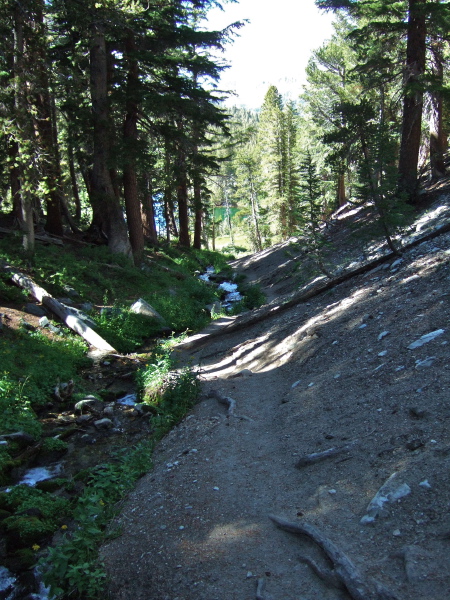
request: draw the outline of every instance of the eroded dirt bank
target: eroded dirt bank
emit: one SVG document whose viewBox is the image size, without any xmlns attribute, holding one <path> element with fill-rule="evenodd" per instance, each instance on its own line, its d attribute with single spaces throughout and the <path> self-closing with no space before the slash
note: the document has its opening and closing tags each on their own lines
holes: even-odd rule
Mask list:
<svg viewBox="0 0 450 600">
<path fill-rule="evenodd" d="M 400 600 L 444 600 L 450 597 L 450 481 L 448 476 L 450 456 L 449 344 L 450 234 L 444 234 L 405 253 L 401 262 L 392 261 L 293 307 L 240 330 L 211 338 L 207 343 L 181 352 L 183 359 L 198 366 L 203 383 L 203 398 L 189 416 L 158 445 L 153 471 L 143 478 L 124 506 L 118 519 L 122 533 L 103 547 L 102 553 L 111 581 L 110 592 L 113 600 L 298 600 L 351 598 L 348 592 L 323 581 L 300 556 L 316 561 L 322 570 L 330 566 L 319 547 L 304 536 L 292 535 L 275 527 L 268 514 L 279 515 L 292 522 L 311 524 L 350 558 L 365 579 L 375 578 Z M 369 502 L 394 472 L 380 510 L 367 511 Z M 341 452 L 308 465 L 305 456 L 334 448 Z M 243 266 L 254 280 L 263 277 L 253 261 Z M 269 291 L 275 289 L 274 276 L 263 283 Z M 236 401 L 235 408 L 217 400 L 225 397 Z M 282 279 L 282 286 L 289 288 L 289 279 Z"/>
</svg>

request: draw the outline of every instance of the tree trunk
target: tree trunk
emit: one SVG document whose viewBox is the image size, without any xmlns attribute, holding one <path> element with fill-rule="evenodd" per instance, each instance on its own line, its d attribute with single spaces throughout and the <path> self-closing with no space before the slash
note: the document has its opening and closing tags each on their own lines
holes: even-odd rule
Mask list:
<svg viewBox="0 0 450 600">
<path fill-rule="evenodd" d="M 200 184 L 197 180 L 194 184 L 194 209 L 195 213 L 194 228 L 194 236 L 193 247 L 196 249 L 201 249 L 202 240 L 203 224 L 203 208 L 201 200 L 201 188 Z"/>
<path fill-rule="evenodd" d="M 94 216 L 100 224 L 102 230 L 107 236 L 109 249 L 114 253 L 119 253 L 131 257 L 131 248 L 127 233 L 127 229 L 122 209 L 118 199 L 115 194 L 109 166 L 110 152 L 110 143 L 109 132 L 112 128 L 108 107 L 107 66 L 104 26 L 98 22 L 91 25 L 90 64 L 90 82 L 93 120 L 93 139 L 94 143 L 93 162 L 91 185 L 91 199 L 94 209 Z"/>
<path fill-rule="evenodd" d="M 73 199 L 75 206 L 75 221 L 79 223 L 81 219 L 81 203 L 78 186 L 75 167 L 75 162 L 72 143 L 69 139 L 67 151 L 68 153 L 68 159 L 70 176 L 71 184 Z"/>
<path fill-rule="evenodd" d="M 134 34 L 129 30 L 125 43 L 125 50 L 128 63 L 128 68 L 126 94 L 126 114 L 123 128 L 124 144 L 124 159 L 123 176 L 124 194 L 128 228 L 135 264 L 138 265 L 142 259 L 144 248 L 144 236 L 142 218 L 138 193 L 135 150 L 138 137 L 137 123 L 138 115 L 138 106 L 136 98 L 138 83 L 138 66 L 136 58 L 136 48 Z"/>
<path fill-rule="evenodd" d="M 45 197 L 47 214 L 46 223 L 46 229 L 50 234 L 63 235 L 63 228 L 61 210 L 61 201 L 60 178 L 55 142 L 54 127 L 50 94 L 46 45 L 46 34 L 43 13 L 43 2 L 40 0 L 35 12 L 36 28 L 33 47 L 33 53 L 34 63 L 37 75 L 37 83 L 31 91 L 33 95 L 36 109 L 35 118 L 42 158 L 43 180 L 45 188 Z"/>
<path fill-rule="evenodd" d="M 29 162 L 22 159 L 23 146 L 32 138 L 32 125 L 29 117 L 29 113 L 27 101 L 25 73 L 25 58 L 24 27 L 22 7 L 16 4 L 14 11 L 14 73 L 16 82 L 15 87 L 15 114 L 17 122 L 18 156 L 21 165 L 20 169 L 20 173 L 24 181 L 30 179 L 29 166 Z M 25 251 L 28 255 L 34 254 L 35 244 L 32 199 L 29 189 L 22 189 L 20 203 L 16 207 L 18 212 L 20 225 L 23 232 L 22 244 Z"/>
<path fill-rule="evenodd" d="M 426 29 L 425 8 L 426 0 L 409 0 L 409 13 L 407 33 L 407 57 L 404 78 L 404 92 L 401 142 L 399 162 L 399 191 L 407 194 L 411 202 L 414 202 L 417 183 L 418 160 L 420 147 L 422 110 L 423 106 L 423 95 L 421 79 L 425 69 L 426 43 Z"/>
<path fill-rule="evenodd" d="M 345 177 L 345 173 L 341 171 L 338 175 L 337 196 L 337 201 L 338 207 L 342 207 L 346 202 L 346 192 Z"/>
<path fill-rule="evenodd" d="M 443 50 L 442 42 L 434 40 L 431 45 L 432 65 L 432 71 L 436 81 L 436 89 L 430 92 L 431 107 L 429 128 L 430 130 L 430 163 L 432 182 L 445 175 L 446 171 L 444 161 L 445 141 L 445 137 L 443 129 L 443 103 L 442 92 L 439 88 L 443 88 L 444 78 L 444 71 L 443 67 L 444 63 Z"/>
<path fill-rule="evenodd" d="M 189 248 L 190 246 L 189 225 L 188 206 L 187 179 L 186 158 L 185 143 L 183 137 L 183 124 L 179 120 L 177 127 L 181 135 L 177 143 L 177 162 L 176 167 L 177 193 L 179 224 L 179 241 L 180 245 Z"/>
<path fill-rule="evenodd" d="M 12 203 L 13 207 L 12 212 L 15 222 L 20 224 L 22 220 L 22 208 L 21 185 L 22 170 L 18 163 L 19 155 L 19 145 L 17 141 L 10 139 L 8 142 L 8 154 L 10 167 L 9 172 L 10 186 Z"/>
<path fill-rule="evenodd" d="M 144 190 L 141 211 L 142 209 L 142 220 L 145 240 L 146 239 L 151 245 L 156 246 L 158 243 L 157 231 L 156 227 L 151 178 L 151 176 L 147 173 L 144 177 Z"/>
</svg>

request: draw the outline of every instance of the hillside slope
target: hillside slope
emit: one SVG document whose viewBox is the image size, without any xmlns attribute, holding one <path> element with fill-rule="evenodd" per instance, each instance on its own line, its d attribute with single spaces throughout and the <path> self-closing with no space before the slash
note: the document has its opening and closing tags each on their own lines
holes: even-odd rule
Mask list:
<svg viewBox="0 0 450 600">
<path fill-rule="evenodd" d="M 101 551 L 111 580 L 110 591 L 113 600 L 252 600 L 299 600 L 349 598 L 384 598 L 442 600 L 449 597 L 450 575 L 450 481 L 448 475 L 450 455 L 449 351 L 450 233 L 446 233 L 407 250 L 400 260 L 393 258 L 322 293 L 279 310 L 302 281 L 306 257 L 298 244 L 285 245 L 236 262 L 233 267 L 264 286 L 272 303 L 259 320 L 247 316 L 223 321 L 221 333 L 179 347 L 183 360 L 197 365 L 203 384 L 203 398 L 189 416 L 161 442 L 154 455 L 154 470 L 142 479 L 128 500 L 117 520 L 122 534 L 105 545 Z M 322 574 L 331 564 L 312 540 L 277 529 L 268 514 L 275 514 L 295 523 L 315 526 L 327 548 L 328 540 L 349 557 L 368 586 L 364 593 L 340 589 L 320 578 L 308 562 L 316 561 Z M 354 268 L 381 252 L 383 244 L 351 242 L 349 220 L 330 234 L 336 271 L 352 262 Z M 449 197 L 443 196 L 410 230 L 409 235 L 420 235 L 448 220 Z M 391 592 L 381 591 L 371 581 L 372 577 Z M 328 456 L 308 456 L 335 448 Z M 381 487 L 377 506 L 369 504 Z"/>
</svg>

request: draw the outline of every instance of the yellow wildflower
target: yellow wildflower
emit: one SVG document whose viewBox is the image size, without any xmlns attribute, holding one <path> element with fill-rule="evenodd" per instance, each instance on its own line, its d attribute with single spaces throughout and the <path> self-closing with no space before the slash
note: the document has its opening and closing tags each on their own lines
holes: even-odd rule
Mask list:
<svg viewBox="0 0 450 600">
<path fill-rule="evenodd" d="M 67 528 L 67 524 L 66 526 L 65 524 L 61 526 L 61 528 L 62 530 L 66 530 Z"/>
<path fill-rule="evenodd" d="M 38 544 L 34 544 L 32 547 L 32 549 L 35 551 L 37 551 L 41 548 L 40 547 Z"/>
</svg>

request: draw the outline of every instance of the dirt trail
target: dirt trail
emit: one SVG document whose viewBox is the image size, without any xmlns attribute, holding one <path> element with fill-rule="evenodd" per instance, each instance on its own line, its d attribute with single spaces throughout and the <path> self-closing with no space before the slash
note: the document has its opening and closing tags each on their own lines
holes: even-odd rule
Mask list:
<svg viewBox="0 0 450 600">
<path fill-rule="evenodd" d="M 352 559 L 365 578 L 376 577 L 400 600 L 445 600 L 450 598 L 450 482 L 448 476 L 450 456 L 449 347 L 450 237 L 448 233 L 405 254 L 403 260 L 341 284 L 337 288 L 243 330 L 215 337 L 198 349 L 183 351 L 183 360 L 198 366 L 203 383 L 203 398 L 189 416 L 162 441 L 154 455 L 154 470 L 142 479 L 125 504 L 117 522 L 122 534 L 104 546 L 101 553 L 111 579 L 110 596 L 115 600 L 255 600 L 258 581 L 265 580 L 263 600 L 330 600 L 350 598 L 348 593 L 323 582 L 299 556 L 328 565 L 319 549 L 310 540 L 278 530 L 267 516 L 271 514 L 314 525 Z M 296 282 L 279 276 L 282 252 L 274 259 L 274 254 L 236 266 L 249 272 L 253 281 L 274 270 L 264 284 L 269 293 Z M 395 490 L 402 489 L 406 495 L 384 505 L 383 513 L 370 525 L 360 523 L 371 499 L 392 474 Z M 315 464 L 296 468 L 299 459 L 308 454 L 353 443 L 349 450 Z M 237 401 L 233 416 L 217 399 L 217 394 Z M 407 347 L 429 332 L 440 332 L 413 350 Z"/>
</svg>

